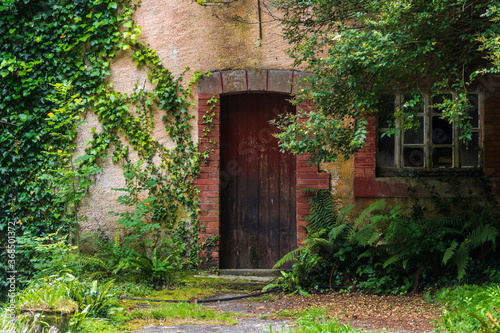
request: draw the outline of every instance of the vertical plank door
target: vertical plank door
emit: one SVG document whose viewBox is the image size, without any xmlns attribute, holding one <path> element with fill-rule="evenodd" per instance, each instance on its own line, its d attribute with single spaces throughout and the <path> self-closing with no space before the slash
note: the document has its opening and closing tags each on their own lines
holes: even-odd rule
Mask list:
<svg viewBox="0 0 500 333">
<path fill-rule="evenodd" d="M 295 164 L 295 155 L 280 152 L 277 141 L 272 135 L 277 129 L 268 122 L 284 112 L 294 112 L 295 108 L 286 100 L 291 97 L 286 95 L 262 93 L 264 94 L 245 94 L 221 96 L 221 179 L 220 268 L 237 268 L 246 269 L 271 268 L 283 255 L 297 247 Z"/>
</svg>

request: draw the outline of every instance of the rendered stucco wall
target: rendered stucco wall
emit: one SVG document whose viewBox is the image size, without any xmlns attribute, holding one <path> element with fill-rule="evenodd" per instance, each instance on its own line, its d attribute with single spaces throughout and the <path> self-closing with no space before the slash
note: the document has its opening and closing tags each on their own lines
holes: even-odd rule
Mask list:
<svg viewBox="0 0 500 333">
<path fill-rule="evenodd" d="M 165 67 L 169 68 L 175 76 L 185 73 L 183 81 L 188 82 L 195 70 L 202 72 L 230 69 L 291 69 L 292 60 L 284 53 L 288 45 L 283 39 L 278 23 L 263 11 L 262 18 L 262 41 L 259 37 L 259 25 L 255 0 L 240 0 L 229 6 L 204 7 L 187 0 L 143 0 L 134 17 L 137 23 L 142 29 L 140 40 L 150 44 L 158 53 Z M 110 153 L 108 159 L 101 163 L 103 169 L 95 178 L 96 184 L 91 187 L 91 196 L 85 199 L 80 215 L 87 216 L 88 220 L 81 224 L 81 232 L 85 232 L 102 230 L 111 237 L 117 227 L 116 216 L 108 214 L 109 211 L 123 212 L 126 208 L 118 204 L 116 200 L 123 192 L 114 191 L 113 188 L 122 188 L 126 186 L 120 163 L 112 163 Z M 130 57 L 131 51 L 123 51 L 111 62 L 111 74 L 108 79 L 116 90 L 123 93 L 131 93 L 136 84 L 147 89 L 153 88 L 147 79 L 146 69 L 136 67 Z M 81 151 L 91 137 L 90 132 L 91 128 L 96 127 L 98 132 L 100 126 L 95 115 L 90 110 L 86 116 L 88 123 L 79 129 L 78 144 Z M 156 111 L 154 134 L 155 138 L 167 145 L 171 140 L 166 134 L 161 120 L 162 114 Z M 198 105 L 198 90 L 193 88 L 193 100 L 195 104 L 190 111 L 193 115 L 197 115 Z M 198 129 L 198 121 L 194 119 L 192 137 L 197 139 Z M 252 23 L 243 23 L 227 19 L 236 15 Z M 132 154 L 132 159 L 137 158 Z"/>
<path fill-rule="evenodd" d="M 203 7 L 189 0 L 144 0 L 135 14 L 136 23 L 142 27 L 142 34 L 140 40 L 147 42 L 157 51 L 165 67 L 169 68 L 175 76 L 185 72 L 185 83 L 189 80 L 195 70 L 202 72 L 244 69 L 291 69 L 292 60 L 283 52 L 288 48 L 277 22 L 265 13 L 262 18 L 262 41 L 259 37 L 259 27 L 256 8 L 256 0 L 239 0 L 230 6 Z M 116 228 L 116 217 L 107 213 L 111 211 L 122 212 L 125 208 L 119 205 L 116 200 L 121 193 L 112 189 L 126 186 L 120 163 L 112 163 L 110 157 L 102 163 L 103 170 L 96 177 L 96 183 L 91 189 L 92 197 L 85 199 L 81 213 L 89 219 L 82 224 L 82 232 L 102 230 L 110 236 Z M 355 158 L 320 165 L 320 169 L 330 174 L 330 187 L 340 208 L 355 202 L 358 211 L 367 206 L 374 198 L 354 199 L 353 188 L 356 176 L 360 174 L 360 165 Z M 130 57 L 130 51 L 123 51 L 112 61 L 109 81 L 113 83 L 115 89 L 124 93 L 131 93 L 136 84 L 150 89 L 151 85 L 147 80 L 146 69 L 136 67 Z M 498 141 L 495 135 L 498 124 L 492 120 L 498 120 L 498 111 L 489 117 L 490 123 L 485 127 L 486 149 L 490 157 L 486 160 L 485 171 L 497 171 Z M 90 129 L 95 126 L 99 131 L 99 124 L 94 114 L 90 110 L 86 116 L 88 123 L 79 129 L 78 143 L 81 150 L 90 138 Z M 161 120 L 162 114 L 156 111 L 154 137 L 167 145 L 172 141 L 166 134 Z M 195 104 L 190 110 L 191 114 L 198 116 L 198 92 L 193 88 L 193 100 Z M 411 203 L 406 197 L 389 200 L 388 205 Z M 193 139 L 198 136 L 198 120 L 194 119 L 192 133 Z M 236 16 L 252 22 L 252 24 L 237 22 L 227 18 Z M 497 100 L 490 100 L 491 107 L 499 110 Z M 368 150 L 375 148 L 372 143 Z"/>
</svg>

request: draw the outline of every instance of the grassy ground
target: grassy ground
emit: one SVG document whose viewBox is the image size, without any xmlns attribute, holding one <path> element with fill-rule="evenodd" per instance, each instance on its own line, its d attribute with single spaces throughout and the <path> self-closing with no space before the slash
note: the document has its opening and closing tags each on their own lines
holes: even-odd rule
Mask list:
<svg viewBox="0 0 500 333">
<path fill-rule="evenodd" d="M 277 293 L 227 302 L 209 303 L 205 305 L 190 303 L 173 303 L 155 302 L 151 300 L 190 300 L 211 298 L 239 294 L 246 294 L 260 291 L 263 285 L 241 280 L 229 280 L 217 278 L 188 276 L 180 285 L 159 290 L 152 289 L 143 284 L 135 284 L 127 282 L 116 282 L 110 292 L 122 298 L 114 301 L 123 309 L 114 312 L 109 319 L 86 318 L 80 327 L 80 332 L 90 333 L 95 332 L 133 332 L 149 325 L 163 326 L 176 325 L 236 325 L 239 319 L 264 320 L 285 320 L 295 324 L 294 330 L 305 333 L 322 331 L 339 333 L 348 332 L 430 332 L 436 329 L 445 332 L 469 332 L 498 323 L 500 313 L 496 307 L 500 299 L 500 286 L 493 284 L 484 287 L 472 286 L 463 286 L 443 290 L 432 298 L 422 295 L 370 295 L 361 293 L 333 292 L 306 296 Z M 25 293 L 28 303 L 38 308 L 41 303 L 32 303 L 35 301 L 50 304 L 60 304 L 60 300 L 54 297 L 63 293 L 64 289 L 56 289 L 46 280 L 36 288 L 41 288 L 47 283 L 49 293 L 36 292 L 35 287 Z M 0 316 L 0 332 L 9 325 L 7 316 Z M 150 299 L 150 301 L 129 300 L 122 297 L 132 297 Z M 23 332 L 19 329 L 11 332 Z"/>
<path fill-rule="evenodd" d="M 327 324 L 338 320 L 338 327 L 343 324 L 364 328 L 364 331 L 376 331 L 385 327 L 391 331 L 402 329 L 408 331 L 420 332 L 432 330 L 432 323 L 438 319 L 442 309 L 425 301 L 424 296 L 380 296 L 357 293 L 341 293 L 335 292 L 307 297 L 298 295 L 293 296 L 275 293 L 242 300 L 202 306 L 195 304 L 177 304 L 121 300 L 126 309 L 127 315 L 122 327 L 131 330 L 150 325 L 191 325 L 196 324 L 233 325 L 237 323 L 237 319 L 254 318 L 265 320 L 286 320 L 297 323 L 300 327 L 307 327 L 308 323 L 321 322 L 325 318 Z M 161 290 L 141 290 L 141 286 L 119 285 L 115 289 L 128 296 L 155 299 L 188 300 L 195 297 L 199 299 L 210 298 L 220 295 L 246 294 L 260 290 L 262 284 L 251 284 L 242 280 L 231 281 L 227 280 L 193 276 L 184 280 L 183 285 L 173 288 Z M 345 332 L 340 329 L 333 332 Z"/>
</svg>

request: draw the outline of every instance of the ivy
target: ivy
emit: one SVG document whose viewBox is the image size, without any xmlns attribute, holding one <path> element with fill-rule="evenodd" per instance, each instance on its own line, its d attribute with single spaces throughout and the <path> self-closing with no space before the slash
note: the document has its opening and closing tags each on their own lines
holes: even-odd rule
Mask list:
<svg viewBox="0 0 500 333">
<path fill-rule="evenodd" d="M 135 220 L 130 216 L 121 216 L 122 225 L 132 229 L 132 235 L 138 235 L 160 226 L 172 231 L 172 236 L 181 234 L 191 242 L 184 253 L 192 259 L 197 258 L 198 248 L 197 190 L 192 183 L 199 171 L 201 154 L 191 136 L 193 115 L 188 114 L 190 87 L 201 76 L 197 73 L 185 88 L 182 84 L 182 77 L 176 78 L 163 65 L 157 53 L 148 45 L 137 41 L 142 29 L 133 22 L 132 14 L 140 3 L 129 0 L 5 0 L 0 6 L 0 207 L 0 233 L 5 233 L 9 222 L 15 221 L 17 238 L 27 233 L 42 237 L 60 230 L 66 233 L 77 230 L 78 226 L 85 218 L 78 215 L 79 205 L 92 183 L 92 176 L 100 171 L 99 165 L 111 152 L 113 162 L 122 163 L 127 182 L 126 194 L 119 199 L 122 204 L 136 206 Z M 155 88 L 148 92 L 137 84 L 131 94 L 118 93 L 105 79 L 110 73 L 110 64 L 117 54 L 129 49 L 136 66 L 147 69 L 149 80 Z M 92 139 L 86 145 L 84 156 L 75 156 L 76 129 L 84 112 L 95 112 L 102 128 L 92 128 Z M 162 112 L 166 132 L 175 144 L 173 148 L 167 148 L 152 136 L 153 114 L 157 108 Z M 18 258 L 17 267 L 21 275 L 29 275 L 29 258 Z M 189 228 L 179 222 L 179 211 L 187 212 Z M 0 259 L 1 275 L 5 270 L 5 252 L 1 252 Z M 140 160 L 134 163 L 128 155 L 133 149 Z M 0 275 L 0 288 L 6 285 L 5 277 Z M 138 199 L 144 190 L 147 194 L 145 200 Z M 2 236 L 0 246 L 5 247 L 6 241 Z"/>
</svg>

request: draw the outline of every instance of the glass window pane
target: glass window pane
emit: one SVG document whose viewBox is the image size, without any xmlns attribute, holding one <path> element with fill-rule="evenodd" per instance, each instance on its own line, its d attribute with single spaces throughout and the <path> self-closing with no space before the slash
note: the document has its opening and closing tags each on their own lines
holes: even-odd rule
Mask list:
<svg viewBox="0 0 500 333">
<path fill-rule="evenodd" d="M 432 118 L 432 142 L 435 144 L 451 144 L 453 141 L 453 127 L 447 119 L 440 119 L 438 115 Z"/>
<path fill-rule="evenodd" d="M 470 120 L 472 127 L 477 128 L 479 123 L 479 106 L 478 95 L 476 94 L 468 94 L 467 97 L 471 107 L 468 108 L 467 112 L 468 116 L 472 117 L 472 119 Z"/>
<path fill-rule="evenodd" d="M 379 119 L 378 124 L 379 128 L 389 128 L 390 124 L 394 124 L 395 101 L 395 97 L 391 95 L 386 95 L 382 97 L 381 104 L 379 107 Z"/>
<path fill-rule="evenodd" d="M 477 132 L 473 132 L 472 135 L 471 141 L 466 144 L 462 142 L 461 145 L 460 158 L 462 166 L 467 166 L 471 167 L 478 166 L 479 156 L 479 149 L 478 140 L 479 136 Z"/>
<path fill-rule="evenodd" d="M 415 132 L 415 130 L 411 130 L 405 131 L 404 136 L 404 143 L 407 144 L 423 144 L 424 142 L 424 118 L 422 117 L 418 117 L 419 119 L 419 126 Z"/>
<path fill-rule="evenodd" d="M 433 167 L 435 168 L 439 167 L 441 168 L 448 167 L 452 167 L 453 165 L 453 153 L 452 148 L 434 148 L 432 154 L 432 159 Z"/>
<path fill-rule="evenodd" d="M 433 97 L 432 98 L 432 105 L 439 104 L 443 103 L 445 100 L 450 100 L 454 97 L 450 94 L 441 94 Z M 438 113 L 442 113 L 442 109 L 433 107 L 432 110 L 434 112 Z"/>
<path fill-rule="evenodd" d="M 394 154 L 394 136 L 387 136 L 382 137 L 382 133 L 379 133 L 378 143 L 377 150 L 377 167 L 388 168 L 395 167 Z"/>
<path fill-rule="evenodd" d="M 424 152 L 423 148 L 404 148 L 403 152 L 404 164 L 405 167 L 423 167 L 424 165 Z"/>
</svg>

